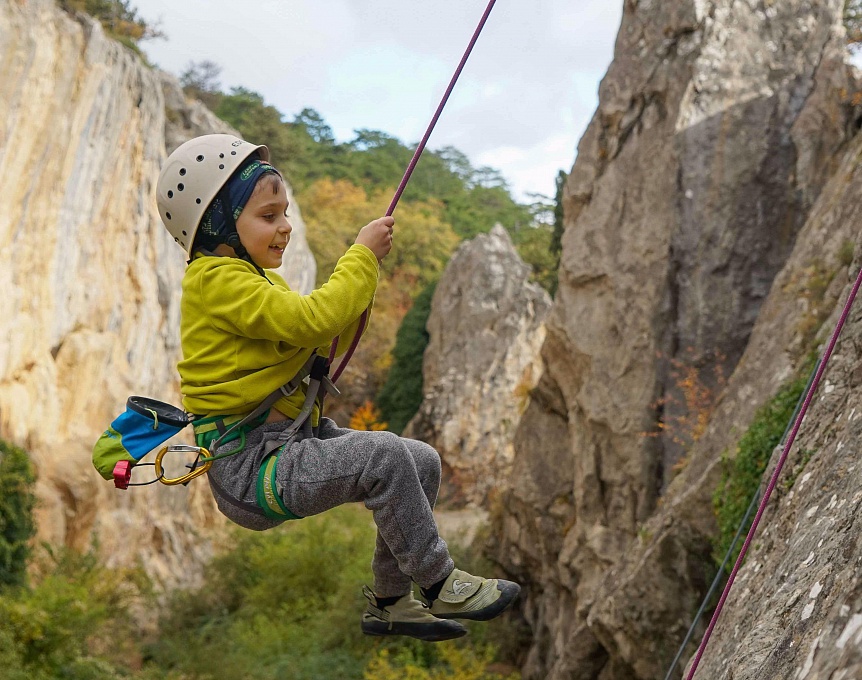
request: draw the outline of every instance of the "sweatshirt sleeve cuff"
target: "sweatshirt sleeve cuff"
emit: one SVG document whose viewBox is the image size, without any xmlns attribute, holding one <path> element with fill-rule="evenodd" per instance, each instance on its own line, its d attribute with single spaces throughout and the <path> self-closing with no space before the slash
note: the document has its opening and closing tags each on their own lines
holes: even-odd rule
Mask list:
<svg viewBox="0 0 862 680">
<path fill-rule="evenodd" d="M 362 254 L 369 262 L 373 264 L 375 271 L 379 271 L 379 262 L 371 249 L 364 245 L 360 244 L 352 244 L 348 250 L 348 252 L 352 250 Z"/>
</svg>

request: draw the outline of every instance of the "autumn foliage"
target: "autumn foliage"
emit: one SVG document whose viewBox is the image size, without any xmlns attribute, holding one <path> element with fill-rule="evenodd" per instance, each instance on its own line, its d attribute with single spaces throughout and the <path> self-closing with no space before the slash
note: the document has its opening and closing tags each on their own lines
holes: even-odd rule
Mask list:
<svg viewBox="0 0 862 680">
<path fill-rule="evenodd" d="M 350 420 L 349 427 L 354 430 L 373 431 L 379 431 L 386 430 L 387 426 L 387 422 L 381 422 L 381 415 L 379 409 L 378 410 L 370 400 L 360 406 L 353 414 Z"/>
<path fill-rule="evenodd" d="M 668 360 L 670 385 L 663 396 L 651 405 L 661 414 L 654 431 L 642 433 L 651 438 L 666 437 L 687 452 L 704 435 L 715 406 L 717 398 L 727 383 L 724 368 L 725 356 L 720 352 L 708 353 L 708 359 L 694 360 L 694 348 L 690 348 L 681 356 Z M 659 361 L 664 357 L 659 353 Z"/>
</svg>

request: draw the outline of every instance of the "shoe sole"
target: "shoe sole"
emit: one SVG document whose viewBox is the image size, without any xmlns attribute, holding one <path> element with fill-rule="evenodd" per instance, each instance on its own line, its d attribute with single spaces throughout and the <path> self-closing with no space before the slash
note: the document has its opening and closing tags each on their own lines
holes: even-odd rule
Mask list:
<svg viewBox="0 0 862 680">
<path fill-rule="evenodd" d="M 519 594 L 521 589 L 518 584 L 510 581 L 498 581 L 498 589 L 501 593 L 500 597 L 493 603 L 485 608 L 474 611 L 456 612 L 434 612 L 432 607 L 431 613 L 436 617 L 442 619 L 461 619 L 479 621 L 486 621 L 494 618 L 499 615 L 512 604 Z"/>
<path fill-rule="evenodd" d="M 442 621 L 438 623 L 413 623 L 395 622 L 391 624 L 384 621 L 362 621 L 361 625 L 363 634 L 373 636 L 409 636 L 423 641 L 434 642 L 449 640 L 462 637 L 467 634 L 468 630 L 456 622 Z M 452 623 L 457 623 L 453 627 Z"/>
</svg>

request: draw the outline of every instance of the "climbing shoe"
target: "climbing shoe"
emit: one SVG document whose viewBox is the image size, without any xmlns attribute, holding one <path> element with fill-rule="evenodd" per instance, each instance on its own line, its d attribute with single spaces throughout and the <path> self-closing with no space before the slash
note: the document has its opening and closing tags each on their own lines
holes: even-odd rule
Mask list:
<svg viewBox="0 0 862 680">
<path fill-rule="evenodd" d="M 456 568 L 440 585 L 427 589 L 421 589 L 421 595 L 431 614 L 442 619 L 452 619 L 456 618 L 483 621 L 494 618 L 504 611 L 515 599 L 520 591 L 520 585 L 510 581 L 477 577 Z"/>
<path fill-rule="evenodd" d="M 365 585 L 362 592 L 368 600 L 368 605 L 362 617 L 361 630 L 367 635 L 383 636 L 388 635 L 401 635 L 434 642 L 458 638 L 467 634 L 467 628 L 455 621 L 439 619 L 432 615 L 426 607 L 413 597 L 412 592 L 399 598 L 378 598 L 372 590 Z"/>
</svg>

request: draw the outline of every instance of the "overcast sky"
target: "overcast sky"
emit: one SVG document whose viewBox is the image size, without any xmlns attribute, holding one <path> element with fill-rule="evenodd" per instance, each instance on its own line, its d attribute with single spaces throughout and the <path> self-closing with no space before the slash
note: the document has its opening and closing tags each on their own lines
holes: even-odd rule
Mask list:
<svg viewBox="0 0 862 680">
<path fill-rule="evenodd" d="M 340 142 L 351 139 L 356 128 L 380 129 L 411 145 L 421 138 L 489 0 L 257 0 L 254 4 L 222 0 L 132 0 L 140 15 L 150 22 L 159 21 L 168 38 L 142 45 L 153 63 L 177 75 L 192 61 L 213 60 L 222 66 L 222 88 L 240 85 L 259 92 L 290 119 L 306 106 L 320 111 Z M 557 169 L 571 170 L 578 142 L 597 105 L 597 87 L 611 61 L 623 0 L 498 0 L 428 145 L 433 149 L 451 144 L 466 153 L 475 167 L 486 165 L 499 169 L 520 199 L 530 191 L 552 196 Z"/>
</svg>

